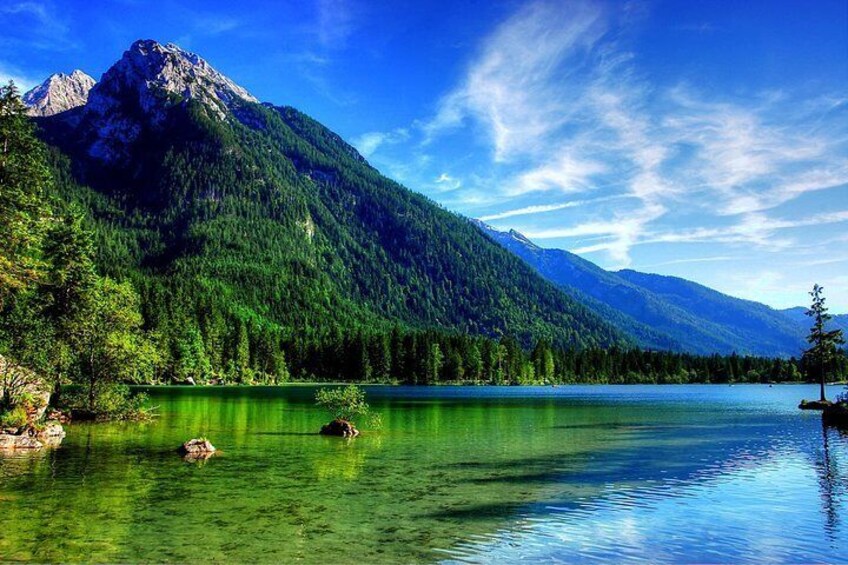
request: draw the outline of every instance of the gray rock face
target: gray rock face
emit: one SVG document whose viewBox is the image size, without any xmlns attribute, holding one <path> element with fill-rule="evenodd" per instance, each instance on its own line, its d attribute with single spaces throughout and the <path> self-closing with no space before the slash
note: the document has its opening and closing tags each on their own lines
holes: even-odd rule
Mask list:
<svg viewBox="0 0 848 565">
<path fill-rule="evenodd" d="M 152 40 L 138 40 L 126 51 L 121 59 L 110 68 L 91 92 L 85 110 L 87 116 L 93 120 L 98 130 L 98 138 L 89 149 L 89 155 L 107 161 L 118 160 L 127 144 L 131 143 L 140 135 L 142 128 L 139 112 L 144 116 L 143 123 L 156 127 L 165 119 L 167 108 L 191 100 L 200 101 L 213 118 L 223 120 L 242 102 L 259 102 L 243 88 L 210 66 L 204 59 L 173 44 L 163 45 Z"/>
<path fill-rule="evenodd" d="M 78 69 L 68 75 L 61 73 L 53 74 L 40 85 L 25 93 L 22 99 L 28 109 L 27 114 L 34 116 L 50 116 L 61 113 L 86 104 L 91 90 L 97 82 L 91 77 Z"/>
</svg>

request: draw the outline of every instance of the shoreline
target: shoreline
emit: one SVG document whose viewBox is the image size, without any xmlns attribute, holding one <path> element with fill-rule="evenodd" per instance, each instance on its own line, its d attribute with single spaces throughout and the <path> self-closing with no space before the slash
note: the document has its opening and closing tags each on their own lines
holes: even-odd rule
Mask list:
<svg viewBox="0 0 848 565">
<path fill-rule="evenodd" d="M 549 384 L 516 385 L 512 384 L 482 384 L 454 382 L 441 382 L 433 384 L 406 384 L 394 382 L 373 382 L 325 381 L 301 381 L 278 384 L 136 384 L 129 385 L 132 389 L 141 388 L 153 388 L 157 389 L 172 388 L 197 389 L 206 388 L 271 388 L 294 387 L 345 386 L 353 384 L 357 386 L 368 387 L 380 386 L 385 387 L 428 388 L 485 388 L 554 388 L 578 386 L 620 386 L 624 387 L 645 386 L 720 386 L 724 387 L 749 386 L 771 387 L 778 386 L 807 386 L 820 384 L 815 382 L 797 382 L 791 381 L 768 383 L 753 383 L 745 382 L 723 383 L 704 383 L 700 382 L 682 383 L 622 383 L 580 382 Z M 848 381 L 842 382 L 826 383 L 828 387 L 848 386 Z"/>
</svg>

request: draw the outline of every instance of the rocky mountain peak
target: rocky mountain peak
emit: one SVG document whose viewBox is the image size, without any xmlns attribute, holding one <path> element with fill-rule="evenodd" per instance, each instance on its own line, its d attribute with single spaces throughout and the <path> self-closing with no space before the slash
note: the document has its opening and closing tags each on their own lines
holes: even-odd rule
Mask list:
<svg viewBox="0 0 848 565">
<path fill-rule="evenodd" d="M 223 120 L 243 102 L 259 102 L 243 88 L 216 70 L 198 55 L 184 50 L 173 44 L 164 45 L 152 40 L 137 40 L 103 76 L 100 82 L 92 89 L 85 111 L 98 133 L 88 150 L 90 155 L 105 161 L 117 162 L 144 128 L 159 126 L 165 118 L 169 108 L 193 100 L 201 102 L 212 117 Z"/>
<path fill-rule="evenodd" d="M 91 90 L 97 82 L 81 70 L 74 70 L 71 74 L 57 73 L 52 75 L 41 84 L 24 94 L 23 101 L 28 107 L 28 113 L 33 116 L 50 116 L 61 113 L 86 104 Z"/>
<path fill-rule="evenodd" d="M 536 249 L 540 249 L 537 245 L 523 234 L 514 229 L 510 229 L 509 236 L 520 243 L 528 247 Z"/>
<path fill-rule="evenodd" d="M 239 101 L 258 102 L 246 90 L 216 70 L 198 55 L 184 50 L 173 44 L 164 45 L 152 40 L 138 40 L 132 44 L 119 61 L 108 70 L 92 93 L 90 104 L 91 110 L 103 114 L 114 104 L 115 100 L 123 98 L 128 94 L 135 96 L 142 110 L 154 115 L 164 100 L 169 104 L 190 100 L 197 100 L 206 104 L 216 116 L 222 119 L 226 116 L 226 111 Z"/>
</svg>

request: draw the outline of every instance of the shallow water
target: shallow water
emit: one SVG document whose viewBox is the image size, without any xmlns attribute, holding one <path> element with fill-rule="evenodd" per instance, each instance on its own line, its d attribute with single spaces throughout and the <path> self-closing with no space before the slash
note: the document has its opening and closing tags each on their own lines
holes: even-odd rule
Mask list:
<svg viewBox="0 0 848 565">
<path fill-rule="evenodd" d="M 433 388 L 367 387 L 370 403 L 383 414 L 384 428 L 351 441 L 314 435 L 327 418 L 312 403 L 314 387 L 150 389 L 161 417 L 148 424 L 73 424 L 61 449 L 0 457 L 0 558 L 7 560 L 82 561 L 396 562 L 433 561 L 512 562 L 516 560 L 573 562 L 601 558 L 672 562 L 778 562 L 847 561 L 848 544 L 848 436 L 822 428 L 819 414 L 797 411 L 797 401 L 818 395 L 815 386 L 604 386 Z M 186 463 L 173 451 L 183 440 L 205 434 L 223 452 L 205 463 Z"/>
</svg>

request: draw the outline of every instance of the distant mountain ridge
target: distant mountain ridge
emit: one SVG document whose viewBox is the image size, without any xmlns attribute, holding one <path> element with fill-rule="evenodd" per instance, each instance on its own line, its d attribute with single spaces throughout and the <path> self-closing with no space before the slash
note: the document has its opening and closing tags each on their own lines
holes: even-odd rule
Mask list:
<svg viewBox="0 0 848 565">
<path fill-rule="evenodd" d="M 611 321 L 624 331 L 637 335 L 636 328 L 647 327 L 654 331 L 648 340 L 644 335 L 639 339 L 643 346 L 656 347 L 664 335 L 667 348 L 705 354 L 716 353 L 732 353 L 790 357 L 799 355 L 805 347 L 806 326 L 785 313 L 755 302 L 731 297 L 693 282 L 679 278 L 628 271 L 610 272 L 572 253 L 563 250 L 541 248 L 517 231 L 503 232 L 476 220 L 477 225 L 495 241 L 521 258 L 546 278 L 570 292 L 576 292 L 593 300 L 584 302 L 591 307 L 592 301 L 599 302 L 622 315 Z"/>
<path fill-rule="evenodd" d="M 790 319 L 796 322 L 805 328 L 809 328 L 812 324 L 811 318 L 806 315 L 807 307 L 799 306 L 780 310 L 779 311 Z M 833 314 L 830 323 L 831 329 L 842 329 L 848 339 L 848 314 Z"/>
</svg>

